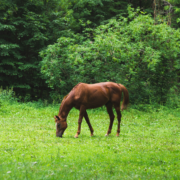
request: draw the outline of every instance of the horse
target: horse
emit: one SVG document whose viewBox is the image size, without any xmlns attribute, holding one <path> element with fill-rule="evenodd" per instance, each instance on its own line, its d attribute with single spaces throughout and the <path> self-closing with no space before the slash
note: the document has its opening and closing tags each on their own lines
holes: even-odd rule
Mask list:
<svg viewBox="0 0 180 180">
<path fill-rule="evenodd" d="M 86 110 L 89 109 L 97 108 L 102 106 L 105 105 L 110 118 L 110 122 L 108 130 L 106 134 L 107 137 L 111 132 L 115 116 L 114 117 L 113 109 L 112 109 L 114 105 L 117 115 L 118 125 L 117 132 L 116 136 L 119 136 L 120 132 L 121 114 L 120 108 L 120 104 L 122 92 L 123 92 L 124 96 L 123 98 L 123 102 L 121 106 L 121 110 L 122 110 L 126 109 L 129 102 L 129 95 L 128 91 L 124 85 L 115 83 L 113 82 L 102 82 L 100 83 L 92 84 L 80 83 L 75 86 L 63 99 L 60 106 L 58 115 L 54 116 L 56 125 L 56 136 L 61 138 L 63 134 L 67 127 L 67 118 L 68 114 L 73 107 L 74 107 L 80 111 L 79 115 L 78 124 L 78 129 L 76 135 L 73 137 L 77 138 L 80 133 L 81 129 L 81 125 L 83 117 L 84 117 L 89 127 L 92 137 L 94 131 L 92 127 Z"/>
</svg>

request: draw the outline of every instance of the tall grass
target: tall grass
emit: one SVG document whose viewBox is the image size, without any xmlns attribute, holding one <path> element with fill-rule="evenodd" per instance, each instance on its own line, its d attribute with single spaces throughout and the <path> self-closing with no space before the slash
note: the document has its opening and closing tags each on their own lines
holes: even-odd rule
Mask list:
<svg viewBox="0 0 180 180">
<path fill-rule="evenodd" d="M 73 108 L 67 118 L 68 126 L 63 138 L 59 138 L 55 137 L 55 125 L 53 117 L 58 113 L 59 105 L 50 105 L 45 107 L 44 102 L 32 103 L 18 103 L 17 101 L 9 102 L 1 99 L 2 105 L 0 111 L 0 179 L 15 179 L 19 180 L 30 179 L 63 179 L 67 180 L 78 179 L 78 180 L 85 179 L 89 180 L 96 179 L 102 180 L 109 179 L 173 179 L 177 180 L 180 179 L 180 113 L 179 109 L 169 109 L 163 106 L 160 106 L 156 109 L 150 105 L 147 112 L 131 108 L 122 112 L 121 132 L 120 137 L 115 137 L 117 126 L 117 121 L 115 118 L 112 134 L 107 137 L 104 136 L 107 131 L 109 123 L 109 118 L 105 108 L 92 110 L 88 110 L 88 114 L 93 127 L 95 131 L 94 137 L 90 137 L 90 132 L 86 123 L 83 120 L 81 133 L 78 139 L 75 139 L 74 136 L 77 130 L 79 112 Z"/>
</svg>

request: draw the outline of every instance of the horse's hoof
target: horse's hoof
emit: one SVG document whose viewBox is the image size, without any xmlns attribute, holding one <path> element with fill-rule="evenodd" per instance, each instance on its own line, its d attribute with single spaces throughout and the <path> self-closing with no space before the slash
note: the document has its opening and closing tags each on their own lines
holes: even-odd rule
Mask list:
<svg viewBox="0 0 180 180">
<path fill-rule="evenodd" d="M 105 134 L 105 136 L 108 136 L 108 134 Z"/>
</svg>

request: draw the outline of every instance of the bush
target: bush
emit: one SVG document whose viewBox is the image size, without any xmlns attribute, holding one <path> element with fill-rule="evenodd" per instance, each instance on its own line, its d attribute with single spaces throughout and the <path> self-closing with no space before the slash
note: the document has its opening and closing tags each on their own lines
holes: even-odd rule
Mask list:
<svg viewBox="0 0 180 180">
<path fill-rule="evenodd" d="M 166 106 L 170 108 L 180 108 L 180 97 L 178 93 L 179 93 L 177 87 L 175 86 L 176 87 L 172 87 L 167 95 L 167 97 Z"/>
<path fill-rule="evenodd" d="M 0 89 L 0 99 L 1 103 L 3 101 L 12 101 L 16 100 L 14 90 L 13 92 L 13 88 L 2 89 L 2 86 Z"/>
<path fill-rule="evenodd" d="M 92 37 L 81 44 L 78 44 L 78 35 L 71 38 L 60 37 L 55 45 L 48 46 L 48 48 L 40 54 L 43 59 L 41 65 L 41 71 L 51 88 L 55 89 L 56 93 L 65 95 L 73 86 L 79 82 L 94 83 L 96 82 L 111 81 L 124 84 L 128 88 L 130 95 L 131 103 L 143 103 L 156 102 L 163 104 L 166 102 L 170 88 L 177 85 L 177 72 L 180 68 L 179 50 L 180 44 L 180 32 L 170 27 L 165 23 L 159 24 L 155 24 L 153 18 L 149 15 L 142 15 L 139 10 L 135 11 L 129 6 L 128 8 L 129 14 L 128 18 L 111 19 L 108 24 L 99 26 L 94 32 Z"/>
</svg>

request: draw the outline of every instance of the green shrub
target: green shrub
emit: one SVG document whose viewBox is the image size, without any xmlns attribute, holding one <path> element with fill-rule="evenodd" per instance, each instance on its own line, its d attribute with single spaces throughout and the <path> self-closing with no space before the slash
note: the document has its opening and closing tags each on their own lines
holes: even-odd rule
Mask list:
<svg viewBox="0 0 180 180">
<path fill-rule="evenodd" d="M 3 101 L 12 101 L 16 100 L 15 95 L 15 91 L 14 93 L 13 88 L 8 89 L 10 88 L 3 89 L 1 86 L 0 91 L 0 99 L 1 103 Z"/>
<path fill-rule="evenodd" d="M 130 95 L 131 103 L 144 103 L 157 102 L 163 104 L 166 102 L 170 88 L 177 85 L 177 72 L 180 68 L 179 50 L 180 44 L 180 31 L 170 27 L 165 23 L 159 24 L 155 24 L 153 18 L 149 15 L 142 15 L 139 10 L 134 11 L 129 5 L 128 9 L 129 13 L 129 18 L 110 19 L 108 24 L 100 26 L 94 30 L 93 36 L 93 40 L 87 40 L 80 44 L 78 44 L 78 35 L 72 38 L 60 37 L 55 45 L 48 46 L 48 48 L 40 53 L 40 54 L 43 59 L 41 63 L 41 71 L 50 87 L 53 88 L 57 95 L 65 95 L 73 86 L 79 82 L 94 83 L 96 82 L 111 81 L 124 84 L 128 88 Z"/>
<path fill-rule="evenodd" d="M 180 98 L 178 89 L 175 85 L 175 87 L 172 87 L 167 95 L 167 97 L 166 106 L 170 108 L 180 108 Z"/>
</svg>

